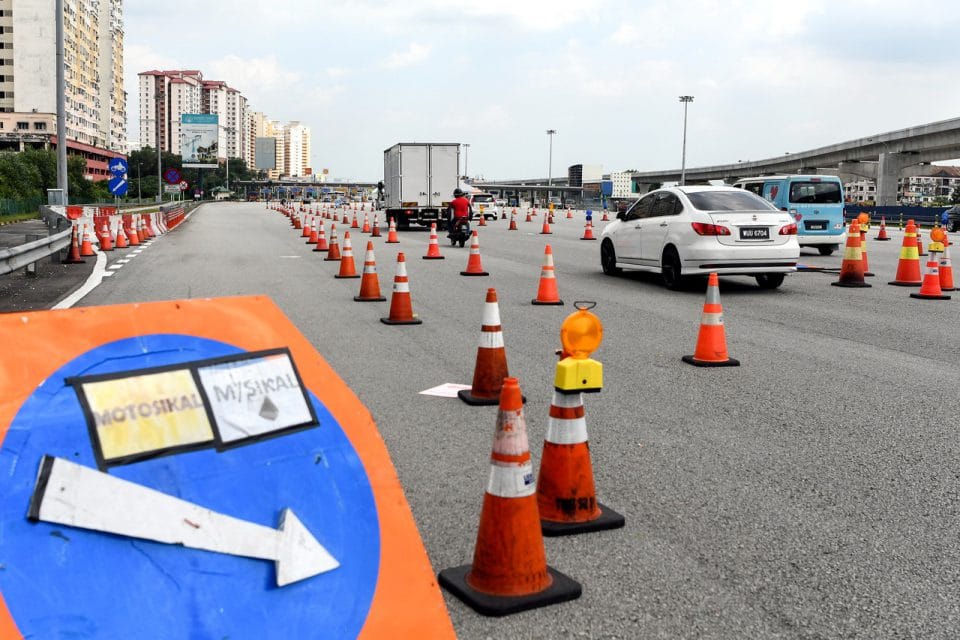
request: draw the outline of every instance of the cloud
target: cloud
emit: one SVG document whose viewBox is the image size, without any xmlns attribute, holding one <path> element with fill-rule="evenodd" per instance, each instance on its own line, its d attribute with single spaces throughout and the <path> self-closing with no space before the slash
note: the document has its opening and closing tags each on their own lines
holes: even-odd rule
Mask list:
<svg viewBox="0 0 960 640">
<path fill-rule="evenodd" d="M 430 45 L 425 45 L 414 42 L 409 45 L 406 51 L 396 52 L 392 52 L 381 64 L 382 68 L 394 69 L 413 66 L 427 59 L 431 51 Z"/>
<path fill-rule="evenodd" d="M 298 72 L 287 70 L 278 63 L 276 55 L 271 54 L 261 58 L 242 58 L 231 53 L 219 59 L 211 61 L 208 67 L 202 69 L 205 79 L 222 80 L 248 97 L 261 95 L 270 96 L 300 84 L 302 79 Z"/>
<path fill-rule="evenodd" d="M 478 111 L 468 111 L 460 109 L 455 113 L 448 114 L 440 119 L 439 128 L 446 129 L 461 130 L 465 129 L 484 130 L 505 128 L 511 120 L 508 112 L 501 104 L 489 105 Z"/>
</svg>

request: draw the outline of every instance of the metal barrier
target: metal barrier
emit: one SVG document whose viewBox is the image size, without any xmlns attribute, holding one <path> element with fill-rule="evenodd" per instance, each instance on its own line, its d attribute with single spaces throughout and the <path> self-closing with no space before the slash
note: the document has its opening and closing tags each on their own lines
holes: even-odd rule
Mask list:
<svg viewBox="0 0 960 640">
<path fill-rule="evenodd" d="M 69 228 L 60 232 L 41 239 L 30 242 L 8 249 L 0 250 L 0 275 L 8 274 L 56 253 L 70 245 L 72 232 Z"/>
</svg>

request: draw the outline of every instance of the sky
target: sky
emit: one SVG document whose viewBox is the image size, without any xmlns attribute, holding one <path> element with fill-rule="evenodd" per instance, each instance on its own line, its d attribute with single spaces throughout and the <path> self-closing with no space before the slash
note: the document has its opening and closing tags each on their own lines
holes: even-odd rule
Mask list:
<svg viewBox="0 0 960 640">
<path fill-rule="evenodd" d="M 126 2 L 124 63 L 130 140 L 138 140 L 138 72 L 153 69 L 201 69 L 205 79 L 223 80 L 247 96 L 250 108 L 282 121 L 298 120 L 312 128 L 312 167 L 341 179 L 378 180 L 383 174 L 383 150 L 398 142 L 457 142 L 471 145 L 460 157 L 466 174 L 486 180 L 545 177 L 551 165 L 554 177 L 565 176 L 569 164 L 602 164 L 604 172 L 679 168 L 684 125 L 680 95 L 695 96 L 688 106 L 686 165 L 692 167 L 763 159 L 960 116 L 960 87 L 956 75 L 960 4 L 938 0 L 807 0 L 798 3 L 779 0 L 416 0 L 381 2 L 370 0 L 199 1 Z M 547 129 L 555 129 L 551 162 Z"/>
</svg>

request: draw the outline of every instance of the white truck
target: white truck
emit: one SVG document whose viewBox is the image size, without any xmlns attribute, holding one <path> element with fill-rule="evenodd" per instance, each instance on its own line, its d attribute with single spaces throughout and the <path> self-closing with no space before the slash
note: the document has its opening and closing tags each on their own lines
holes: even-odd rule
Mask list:
<svg viewBox="0 0 960 640">
<path fill-rule="evenodd" d="M 459 187 L 459 155 L 460 145 L 456 143 L 398 143 L 384 151 L 384 172 L 383 207 L 386 211 L 386 219 L 393 218 L 399 228 L 408 228 L 412 222 L 427 226 L 432 222 L 437 222 L 440 228 L 446 219 L 446 209 L 453 196 L 453 191 Z"/>
</svg>

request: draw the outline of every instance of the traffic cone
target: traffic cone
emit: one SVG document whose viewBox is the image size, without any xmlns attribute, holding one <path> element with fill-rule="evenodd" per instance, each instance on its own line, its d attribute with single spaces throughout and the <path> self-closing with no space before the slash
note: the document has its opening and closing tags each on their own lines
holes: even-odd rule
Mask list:
<svg viewBox="0 0 960 640">
<path fill-rule="evenodd" d="M 393 217 L 390 217 L 389 220 L 388 233 L 386 243 L 399 243 L 399 239 L 398 239 L 395 221 Z"/>
<path fill-rule="evenodd" d="M 860 239 L 861 251 L 863 266 L 863 275 L 872 277 L 876 274 L 870 272 L 867 253 L 867 242 L 866 231 L 862 226 L 860 229 Z"/>
<path fill-rule="evenodd" d="M 860 230 L 858 222 L 854 219 L 849 229 L 845 250 L 838 281 L 830 283 L 834 286 L 847 287 L 870 287 L 873 286 L 864 282 L 865 266 L 861 246 L 863 235 Z"/>
<path fill-rule="evenodd" d="M 603 214 L 602 215 L 601 221 L 605 221 L 603 222 L 609 221 L 609 218 L 607 210 L 604 210 Z"/>
<path fill-rule="evenodd" d="M 118 222 L 117 230 L 115 238 L 114 243 L 115 248 L 120 249 L 124 249 L 128 247 L 127 234 L 123 227 L 123 221 L 121 216 Z"/>
<path fill-rule="evenodd" d="M 359 224 L 357 215 L 355 211 L 354 212 L 352 217 L 352 221 L 349 228 L 353 229 L 360 229 L 360 225 Z"/>
<path fill-rule="evenodd" d="M 342 224 L 347 225 L 349 224 L 349 219 L 347 214 L 345 210 L 342 213 L 341 222 Z"/>
<path fill-rule="evenodd" d="M 304 223 L 302 229 L 301 237 L 308 238 L 310 237 L 310 229 L 312 225 L 312 221 L 309 215 L 304 215 Z"/>
<path fill-rule="evenodd" d="M 477 352 L 472 387 L 458 392 L 458 397 L 470 406 L 497 404 L 504 378 L 509 376 L 496 291 L 493 287 L 487 290 L 483 314 L 480 340 Z"/>
<path fill-rule="evenodd" d="M 528 210 L 525 221 L 526 223 L 532 222 L 532 219 L 531 212 Z"/>
<path fill-rule="evenodd" d="M 344 279 L 360 278 L 361 276 L 355 272 L 355 264 L 350 237 L 350 232 L 345 230 L 344 235 L 342 254 L 340 261 L 340 267 L 339 272 L 334 277 Z"/>
<path fill-rule="evenodd" d="M 381 233 L 378 220 L 378 215 L 374 213 L 372 226 L 371 237 L 381 237 Z"/>
<path fill-rule="evenodd" d="M 554 389 L 537 482 L 537 499 L 543 534 L 547 536 L 562 536 L 623 527 L 626 521 L 623 516 L 599 503 L 597 499 L 585 418 L 582 393 L 564 393 Z"/>
<path fill-rule="evenodd" d="M 361 232 L 367 234 L 371 233 L 371 228 L 369 220 L 369 216 L 365 211 L 364 216 L 363 226 Z"/>
<path fill-rule="evenodd" d="M 486 219 L 484 215 L 480 215 L 479 217 L 479 221 L 478 226 L 483 227 L 483 226 L 487 226 L 485 221 Z"/>
<path fill-rule="evenodd" d="M 941 289 L 938 263 L 937 252 L 932 252 L 931 258 L 926 264 L 926 270 L 923 276 L 922 284 L 919 292 L 910 293 L 910 297 L 920 299 L 929 299 L 950 300 L 951 296 L 943 294 Z"/>
<path fill-rule="evenodd" d="M 923 241 L 922 231 L 917 224 L 916 243 L 917 241 L 918 256 L 921 257 L 928 255 L 925 249 Z"/>
<path fill-rule="evenodd" d="M 134 246 L 139 246 L 140 242 L 140 239 L 134 228 L 135 224 L 135 220 L 130 220 L 129 224 L 126 229 L 128 240 L 129 245 Z"/>
<path fill-rule="evenodd" d="M 113 245 L 108 223 L 105 222 L 102 227 L 102 230 L 99 236 L 99 240 L 100 250 L 106 252 L 113 250 Z"/>
<path fill-rule="evenodd" d="M 566 219 L 573 219 L 573 215 L 572 210 L 568 208 L 566 214 Z"/>
<path fill-rule="evenodd" d="M 949 253 L 950 242 L 948 240 L 945 244 L 944 250 L 940 257 L 939 271 L 939 275 L 941 291 L 952 291 L 956 290 L 954 283 L 951 260 Z"/>
<path fill-rule="evenodd" d="M 484 271 L 482 267 L 479 246 L 478 230 L 473 230 L 469 256 L 467 266 L 465 271 L 461 271 L 459 275 L 466 276 L 489 276 L 488 272 Z"/>
<path fill-rule="evenodd" d="M 85 223 L 83 227 L 82 243 L 81 241 L 80 253 L 81 257 L 91 257 L 96 255 L 92 247 L 92 243 L 87 226 Z"/>
<path fill-rule="evenodd" d="M 384 301 L 387 299 L 381 295 L 374 253 L 374 246 L 372 241 L 368 240 L 360 287 L 359 295 L 354 297 L 354 301 Z"/>
<path fill-rule="evenodd" d="M 921 285 L 921 279 L 919 255 L 916 242 L 917 238 L 917 230 L 912 220 L 908 220 L 906 227 L 898 264 L 895 280 L 887 284 L 912 287 Z"/>
<path fill-rule="evenodd" d="M 81 257 L 79 242 L 79 231 L 78 227 L 75 223 L 72 227 L 71 243 L 69 251 L 66 257 L 62 262 L 62 264 L 79 264 L 87 262 Z"/>
<path fill-rule="evenodd" d="M 311 244 L 316 245 L 319 239 L 318 224 L 323 223 L 315 215 L 311 221 L 309 236 L 305 244 Z"/>
<path fill-rule="evenodd" d="M 885 223 L 885 217 L 881 215 L 881 221 L 879 230 L 878 235 L 873 239 L 880 241 L 888 241 L 892 239 L 887 235 Z"/>
<path fill-rule="evenodd" d="M 547 234 L 552 234 L 550 226 L 552 220 L 549 216 L 545 216 L 542 226 L 540 234 L 542 235 Z"/>
<path fill-rule="evenodd" d="M 336 228 L 336 222 L 331 222 L 331 237 L 329 242 L 328 253 L 324 261 L 335 261 L 339 262 L 342 258 L 339 246 Z"/>
<path fill-rule="evenodd" d="M 438 573 L 439 584 L 480 614 L 491 616 L 500 616 L 575 599 L 581 595 L 581 586 L 569 577 L 547 566 L 535 491 L 534 479 L 519 384 L 515 377 L 503 380 L 491 457 L 491 466 L 482 508 L 472 564 L 446 569 Z"/>
<path fill-rule="evenodd" d="M 147 238 L 144 232 L 142 218 L 136 217 L 135 215 L 135 223 L 137 236 L 140 243 L 146 243 Z"/>
<path fill-rule="evenodd" d="M 404 253 L 399 251 L 397 258 L 397 264 L 392 293 L 389 316 L 379 319 L 385 324 L 390 325 L 413 324 L 422 324 L 422 320 L 417 315 L 413 313 Z"/>
<path fill-rule="evenodd" d="M 428 250 L 426 254 L 421 258 L 424 259 L 430 260 L 445 259 L 440 253 L 437 232 L 436 223 L 431 223 L 430 235 L 429 239 Z"/>
<path fill-rule="evenodd" d="M 319 223 L 317 242 L 315 247 L 313 251 L 318 252 L 329 252 L 329 246 L 326 239 L 325 230 L 324 220 L 322 218 Z"/>
<path fill-rule="evenodd" d="M 510 231 L 518 231 L 518 226 L 515 217 L 515 213 L 512 213 L 510 219 L 510 223 L 508 229 Z"/>
<path fill-rule="evenodd" d="M 695 353 L 691 356 L 683 356 L 682 361 L 697 366 L 715 367 L 724 366 L 739 366 L 739 361 L 729 357 L 726 344 L 722 308 L 720 301 L 718 277 L 717 272 L 712 272 L 709 276 L 705 302 L 703 306 L 701 322 Z"/>
<path fill-rule="evenodd" d="M 551 245 L 547 244 L 545 249 L 537 295 L 532 301 L 532 305 L 564 305 L 563 301 L 559 297 L 557 287 L 552 249 Z"/>
<path fill-rule="evenodd" d="M 597 240 L 593 234 L 592 228 L 592 221 L 588 221 L 585 226 L 583 235 L 579 240 Z"/>
</svg>

